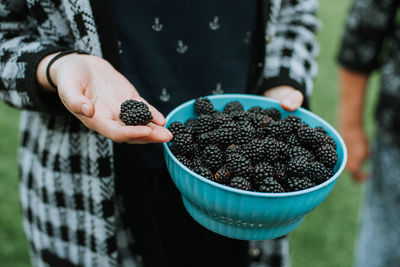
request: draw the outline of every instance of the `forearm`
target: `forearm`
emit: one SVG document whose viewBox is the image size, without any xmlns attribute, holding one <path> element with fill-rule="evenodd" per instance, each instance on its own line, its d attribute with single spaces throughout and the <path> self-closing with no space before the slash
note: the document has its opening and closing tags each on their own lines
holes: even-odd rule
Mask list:
<svg viewBox="0 0 400 267">
<path fill-rule="evenodd" d="M 363 106 L 365 95 L 368 76 L 367 74 L 360 73 L 349 70 L 345 68 L 341 68 L 340 71 L 340 113 L 340 128 L 345 128 L 362 127 L 363 110 Z"/>
</svg>

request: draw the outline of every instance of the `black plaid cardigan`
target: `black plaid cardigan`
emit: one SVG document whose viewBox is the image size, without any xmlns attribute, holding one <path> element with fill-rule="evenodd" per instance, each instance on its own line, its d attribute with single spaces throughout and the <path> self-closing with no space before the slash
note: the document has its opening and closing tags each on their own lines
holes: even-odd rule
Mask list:
<svg viewBox="0 0 400 267">
<path fill-rule="evenodd" d="M 107 59 L 118 68 L 118 48 L 106 0 L 2 0 L 0 4 L 0 98 L 10 105 L 22 109 L 20 125 L 21 135 L 19 155 L 20 173 L 20 191 L 24 217 L 24 228 L 29 242 L 32 261 L 35 266 L 141 266 L 140 257 L 131 258 L 127 249 L 130 241 L 119 220 L 122 210 L 114 189 L 113 142 L 86 128 L 68 113 L 55 94 L 45 93 L 39 88 L 35 79 L 35 71 L 38 63 L 45 55 L 69 48 L 79 49 Z M 267 88 L 279 85 L 291 85 L 310 95 L 317 70 L 315 60 L 318 50 L 314 35 L 319 23 L 315 16 L 317 0 L 272 0 L 260 2 L 258 24 L 259 28 L 253 58 L 253 70 L 249 82 L 249 92 L 258 93 Z M 251 243 L 250 247 L 259 246 L 268 256 L 267 242 Z M 251 266 L 267 266 L 260 263 Z"/>
</svg>

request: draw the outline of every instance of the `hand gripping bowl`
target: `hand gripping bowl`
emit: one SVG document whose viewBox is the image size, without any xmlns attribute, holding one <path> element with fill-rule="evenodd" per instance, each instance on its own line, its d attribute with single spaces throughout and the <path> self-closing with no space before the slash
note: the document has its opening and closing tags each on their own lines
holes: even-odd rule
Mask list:
<svg viewBox="0 0 400 267">
<path fill-rule="evenodd" d="M 175 184 L 181 193 L 184 205 L 191 216 L 199 223 L 210 230 L 222 235 L 232 238 L 244 240 L 262 240 L 276 238 L 289 233 L 299 226 L 309 212 L 315 208 L 328 196 L 345 166 L 347 158 L 347 152 L 344 142 L 336 130 L 325 121 L 311 112 L 301 108 L 294 112 L 287 112 L 280 108 L 279 102 L 265 97 L 239 94 L 228 94 L 208 97 L 216 109 L 221 111 L 228 102 L 239 101 L 246 110 L 254 106 L 260 106 L 264 108 L 273 107 L 279 109 L 284 117 L 290 114 L 295 114 L 312 127 L 322 126 L 337 144 L 338 161 L 334 169 L 335 175 L 323 183 L 311 188 L 295 192 L 277 193 L 264 193 L 240 190 L 214 182 L 195 173 L 178 161 L 169 148 L 168 144 L 164 143 L 164 155 L 168 170 Z M 173 121 L 179 121 L 183 123 L 190 118 L 197 118 L 193 107 L 194 99 L 175 108 L 167 117 L 167 128 Z"/>
</svg>

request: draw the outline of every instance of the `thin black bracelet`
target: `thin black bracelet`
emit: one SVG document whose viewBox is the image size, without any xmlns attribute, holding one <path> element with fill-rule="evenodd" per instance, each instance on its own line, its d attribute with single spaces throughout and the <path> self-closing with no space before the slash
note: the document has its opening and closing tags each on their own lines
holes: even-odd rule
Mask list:
<svg viewBox="0 0 400 267">
<path fill-rule="evenodd" d="M 57 86 L 55 85 L 51 79 L 50 72 L 50 68 L 53 63 L 58 59 L 66 55 L 73 53 L 83 54 L 87 54 L 88 53 L 78 50 L 64 50 L 66 51 L 61 51 L 61 52 L 51 59 L 46 68 L 46 75 L 48 82 L 51 86 L 52 87 L 57 90 Z"/>
</svg>

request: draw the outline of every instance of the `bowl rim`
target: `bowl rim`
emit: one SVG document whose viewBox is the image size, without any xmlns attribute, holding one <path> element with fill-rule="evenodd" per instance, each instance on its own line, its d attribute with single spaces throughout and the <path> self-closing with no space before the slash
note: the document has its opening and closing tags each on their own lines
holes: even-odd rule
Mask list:
<svg viewBox="0 0 400 267">
<path fill-rule="evenodd" d="M 190 169 L 180 162 L 171 151 L 167 143 L 162 143 L 164 149 L 173 160 L 182 168 L 196 178 L 211 185 L 230 192 L 242 195 L 262 197 L 285 197 L 303 195 L 320 189 L 334 182 L 343 171 L 346 165 L 347 159 L 347 149 L 344 141 L 338 132 L 326 121 L 317 115 L 301 107 L 298 110 L 324 123 L 324 127 L 326 127 L 336 135 L 341 147 L 343 148 L 343 158 L 342 163 L 339 168 L 333 176 L 324 182 L 316 186 L 302 190 L 291 192 L 273 193 L 249 191 L 234 188 L 226 185 L 220 184 L 211 180 L 201 176 Z M 239 101 L 244 98 L 257 100 L 261 100 L 278 104 L 280 103 L 279 101 L 268 97 L 248 94 L 221 94 L 219 95 L 208 95 L 203 97 L 209 98 L 211 100 L 215 99 L 231 97 L 235 98 Z M 167 124 L 172 116 L 181 109 L 193 103 L 196 99 L 192 99 L 185 102 L 176 107 L 167 115 L 166 120 Z"/>
</svg>

